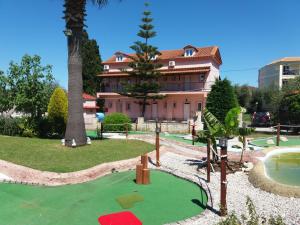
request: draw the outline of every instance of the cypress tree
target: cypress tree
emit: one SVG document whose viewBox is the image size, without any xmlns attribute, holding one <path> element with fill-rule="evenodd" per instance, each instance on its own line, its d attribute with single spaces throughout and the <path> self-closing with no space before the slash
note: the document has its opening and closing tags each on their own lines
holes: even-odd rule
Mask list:
<svg viewBox="0 0 300 225">
<path fill-rule="evenodd" d="M 129 77 L 134 78 L 134 83 L 129 83 L 123 84 L 124 90 L 119 94 L 130 97 L 135 98 L 139 101 L 137 103 L 142 106 L 142 111 L 141 113 L 144 118 L 147 103 L 149 99 L 159 99 L 164 96 L 158 94 L 160 90 L 160 86 L 158 82 L 158 79 L 161 75 L 158 69 L 162 67 L 162 65 L 158 63 L 158 56 L 161 55 L 157 48 L 149 44 L 149 39 L 156 37 L 156 33 L 157 32 L 153 31 L 154 26 L 150 23 L 154 20 L 150 17 L 152 12 L 145 10 L 143 14 L 142 23 L 140 26 L 140 30 L 137 35 L 144 40 L 142 41 L 136 41 L 130 48 L 135 51 L 135 56 L 127 56 L 132 60 L 128 65 L 131 70 L 125 70 Z M 145 5 L 147 7 L 150 5 L 147 2 Z"/>
<path fill-rule="evenodd" d="M 206 107 L 217 119 L 223 123 L 224 123 L 226 115 L 229 110 L 233 108 L 238 107 L 238 103 L 236 95 L 234 89 L 229 80 L 225 79 L 223 80 L 219 80 L 213 85 L 211 90 L 207 98 Z"/>
</svg>

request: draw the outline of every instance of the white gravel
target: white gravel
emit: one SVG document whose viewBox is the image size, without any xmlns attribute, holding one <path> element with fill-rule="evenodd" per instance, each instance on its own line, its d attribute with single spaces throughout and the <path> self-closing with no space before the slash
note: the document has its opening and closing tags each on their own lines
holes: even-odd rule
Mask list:
<svg viewBox="0 0 300 225">
<path fill-rule="evenodd" d="M 286 224 L 295 225 L 300 225 L 300 198 L 289 198 L 276 195 L 266 192 L 254 187 L 248 180 L 248 175 L 242 172 L 236 172 L 238 173 L 228 175 L 227 178 L 228 182 L 227 191 L 227 205 L 229 213 L 234 211 L 239 215 L 247 213 L 246 206 L 246 199 L 248 195 L 251 198 L 255 205 L 257 213 L 265 216 L 276 215 L 278 214 L 282 216 Z M 212 173 L 211 182 L 207 184 L 206 181 L 206 173 L 204 169 L 197 170 L 198 166 L 189 164 L 191 158 L 169 152 L 168 152 L 161 156 L 162 169 L 170 172 L 178 176 L 192 180 L 201 185 L 207 192 L 209 196 L 209 200 L 208 205 L 217 211 L 219 210 L 220 194 L 220 173 Z M 173 224 L 191 225 L 208 224 L 215 224 L 222 219 L 212 210 L 206 209 L 205 212 L 198 216 L 185 220 Z"/>
</svg>

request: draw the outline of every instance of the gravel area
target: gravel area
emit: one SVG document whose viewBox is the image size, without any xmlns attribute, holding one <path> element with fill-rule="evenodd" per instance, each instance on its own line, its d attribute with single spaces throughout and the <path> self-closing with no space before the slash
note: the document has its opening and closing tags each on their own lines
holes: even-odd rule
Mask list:
<svg viewBox="0 0 300 225">
<path fill-rule="evenodd" d="M 246 206 L 246 199 L 248 195 L 251 198 L 255 205 L 258 214 L 268 216 L 277 214 L 281 215 L 287 224 L 296 225 L 300 224 L 300 198 L 292 198 L 284 197 L 269 193 L 254 187 L 248 180 L 248 175 L 243 172 L 236 172 L 238 173 L 228 175 L 227 178 L 228 182 L 227 191 L 227 205 L 229 213 L 234 211 L 239 215 L 247 213 Z M 172 224 L 172 225 L 179 224 L 186 225 L 215 224 L 223 218 L 218 216 L 220 196 L 220 173 L 212 173 L 211 181 L 208 185 L 206 182 L 206 171 L 198 168 L 197 159 L 187 157 L 170 152 L 166 152 L 161 158 L 162 165 L 161 169 L 172 173 L 176 175 L 193 181 L 201 185 L 208 193 L 210 201 L 208 202 L 209 208 L 205 212 L 198 216 Z"/>
</svg>

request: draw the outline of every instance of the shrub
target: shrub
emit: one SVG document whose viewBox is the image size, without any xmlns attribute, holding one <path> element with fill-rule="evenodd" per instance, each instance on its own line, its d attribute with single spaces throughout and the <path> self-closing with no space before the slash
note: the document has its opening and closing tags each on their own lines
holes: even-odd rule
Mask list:
<svg viewBox="0 0 300 225">
<path fill-rule="evenodd" d="M 225 79 L 224 80 L 218 81 L 213 85 L 211 90 L 207 98 L 206 108 L 219 120 L 223 123 L 225 120 L 226 115 L 230 109 L 237 107 L 238 107 L 238 103 L 236 95 L 234 91 L 234 89 L 229 80 Z"/>
<path fill-rule="evenodd" d="M 65 131 L 67 119 L 68 111 L 68 101 L 67 96 L 64 90 L 63 89 L 58 87 L 54 91 L 50 99 L 48 106 L 48 117 L 49 121 L 52 125 L 52 131 L 60 136 L 63 136 Z"/>
<path fill-rule="evenodd" d="M 38 136 L 42 138 L 48 138 L 52 137 L 52 124 L 49 120 L 48 117 L 44 117 L 39 121 L 38 128 Z"/>
<path fill-rule="evenodd" d="M 125 131 L 127 126 L 129 132 L 131 129 L 131 121 L 129 117 L 125 114 L 119 113 L 113 113 L 109 115 L 108 115 L 105 117 L 103 122 L 104 126 L 104 131 Z M 115 124 L 117 125 L 114 125 Z"/>
<path fill-rule="evenodd" d="M 23 131 L 22 127 L 20 126 L 21 122 L 21 119 L 17 118 L 3 117 L 2 115 L 0 118 L 0 133 L 1 135 L 16 136 L 22 135 Z"/>
</svg>

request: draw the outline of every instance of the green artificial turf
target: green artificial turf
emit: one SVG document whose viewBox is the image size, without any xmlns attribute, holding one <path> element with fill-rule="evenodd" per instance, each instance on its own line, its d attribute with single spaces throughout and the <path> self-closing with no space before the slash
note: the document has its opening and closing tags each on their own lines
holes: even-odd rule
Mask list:
<svg viewBox="0 0 300 225">
<path fill-rule="evenodd" d="M 183 134 L 168 134 L 166 135 L 165 133 L 161 133 L 160 136 L 164 138 L 176 141 L 187 144 L 192 145 L 192 140 L 187 140 L 181 137 L 185 135 Z M 195 142 L 194 144 L 195 146 L 199 146 L 203 147 L 207 145 L 204 143 L 199 142 Z"/>
<path fill-rule="evenodd" d="M 44 171 L 61 172 L 71 172 L 89 168 L 102 163 L 115 161 L 132 158 L 136 157 L 150 151 L 154 150 L 154 146 L 148 143 L 136 140 L 98 140 L 92 141 L 92 144 L 76 148 L 68 148 L 61 145 L 60 140 L 53 140 L 33 138 L 12 137 L 4 136 L 0 136 L 0 159 L 12 162 L 17 164 Z"/>
<path fill-rule="evenodd" d="M 257 146 L 264 147 L 271 147 L 276 146 L 276 137 L 271 137 L 273 138 L 265 138 L 254 140 L 251 141 L 251 144 L 253 144 Z M 300 145 L 300 139 L 299 135 L 298 137 L 289 136 L 285 136 L 289 140 L 286 142 L 280 141 L 280 146 L 287 147 Z M 269 140 L 271 139 L 273 140 L 275 144 L 267 144 L 267 140 Z"/>
<path fill-rule="evenodd" d="M 136 193 L 143 197 L 143 201 L 135 202 L 128 210 L 132 211 L 143 223 L 143 225 L 159 225 L 185 219 L 199 214 L 204 211 L 207 201 L 207 195 L 200 187 L 190 182 L 178 178 L 166 173 L 158 171 L 151 171 L 151 185 L 137 185 L 134 183 L 135 173 L 133 170 L 128 172 L 118 173 L 112 174 L 91 182 L 81 184 L 56 187 L 45 187 L 29 186 L 17 184 L 0 184 L 0 197 L 1 201 L 0 210 L 0 218 L 1 224 L 14 225 L 26 224 L 27 225 L 64 225 L 68 224 L 77 225 L 94 225 L 98 224 L 97 220 L 99 216 L 116 212 L 124 211 L 123 207 L 115 200 L 120 196 L 126 196 Z"/>
</svg>

